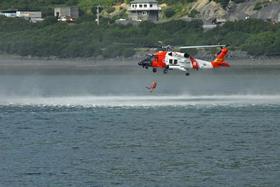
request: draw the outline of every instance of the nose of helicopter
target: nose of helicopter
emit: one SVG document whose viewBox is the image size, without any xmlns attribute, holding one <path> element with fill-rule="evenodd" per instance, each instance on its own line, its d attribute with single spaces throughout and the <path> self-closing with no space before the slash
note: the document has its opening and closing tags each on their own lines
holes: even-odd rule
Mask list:
<svg viewBox="0 0 280 187">
<path fill-rule="evenodd" d="M 142 61 L 138 62 L 139 67 L 140 66 L 143 66 L 144 62 L 143 64 L 143 61 Z"/>
<path fill-rule="evenodd" d="M 147 62 L 145 58 L 144 60 L 143 60 L 139 62 L 138 61 L 138 65 L 144 67 L 142 68 L 147 68 L 151 65 L 150 64 L 148 61 Z"/>
</svg>

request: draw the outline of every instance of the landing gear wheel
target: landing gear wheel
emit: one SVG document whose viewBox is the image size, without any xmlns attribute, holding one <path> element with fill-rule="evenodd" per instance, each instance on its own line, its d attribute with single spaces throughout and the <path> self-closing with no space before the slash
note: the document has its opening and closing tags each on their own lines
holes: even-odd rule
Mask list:
<svg viewBox="0 0 280 187">
<path fill-rule="evenodd" d="M 154 67 L 152 71 L 154 72 L 152 73 L 154 73 L 158 72 L 157 71 L 156 67 L 155 69 Z"/>
<path fill-rule="evenodd" d="M 186 72 L 185 75 L 188 76 L 191 74 L 188 72 Z"/>
<path fill-rule="evenodd" d="M 163 73 L 166 74 L 168 73 L 168 69 L 164 69 Z"/>
</svg>

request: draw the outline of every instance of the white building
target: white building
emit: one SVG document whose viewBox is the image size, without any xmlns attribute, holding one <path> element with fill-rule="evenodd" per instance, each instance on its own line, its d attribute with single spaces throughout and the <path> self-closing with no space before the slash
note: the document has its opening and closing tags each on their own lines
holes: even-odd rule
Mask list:
<svg viewBox="0 0 280 187">
<path fill-rule="evenodd" d="M 54 8 L 54 15 L 57 19 L 61 20 L 66 19 L 64 20 L 71 19 L 75 19 L 79 17 L 79 8 L 75 6 L 71 6 L 73 7 L 58 7 Z"/>
<path fill-rule="evenodd" d="M 0 15 L 8 17 L 16 18 L 17 17 L 23 18 L 30 21 L 31 22 L 35 23 L 36 22 L 43 21 L 44 19 L 42 17 L 42 12 L 38 11 L 27 11 L 11 10 L 3 10 L 5 11 L 0 11 Z"/>
<path fill-rule="evenodd" d="M 130 5 L 128 9 L 129 15 L 128 15 L 131 20 L 138 21 L 150 21 L 154 22 L 158 21 L 161 8 L 158 6 L 158 2 L 155 0 L 134 0 L 130 2 Z"/>
<path fill-rule="evenodd" d="M 17 11 L 16 13 L 16 17 L 21 17 L 25 19 L 30 20 L 32 22 L 36 22 L 43 21 L 42 14 L 42 12 L 38 11 Z"/>
<path fill-rule="evenodd" d="M 0 11 L 0 15 L 2 16 L 11 17 L 16 17 L 16 14 L 17 10 L 2 10 L 4 11 Z"/>
</svg>

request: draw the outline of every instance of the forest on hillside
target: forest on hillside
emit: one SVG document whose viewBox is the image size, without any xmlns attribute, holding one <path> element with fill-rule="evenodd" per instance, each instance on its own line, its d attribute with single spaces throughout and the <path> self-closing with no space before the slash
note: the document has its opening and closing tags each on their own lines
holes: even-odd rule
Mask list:
<svg viewBox="0 0 280 187">
<path fill-rule="evenodd" d="M 245 51 L 254 56 L 263 55 L 271 56 L 280 55 L 280 24 L 275 24 L 252 19 L 234 22 L 229 22 L 212 30 L 205 32 L 202 27 L 202 21 L 197 20 L 192 22 L 174 21 L 164 23 L 156 24 L 148 22 L 143 22 L 137 26 L 131 25 L 121 25 L 110 23 L 110 20 L 102 20 L 101 25 L 97 26 L 94 21 L 83 18 L 78 19 L 76 24 L 70 24 L 57 22 L 55 18 L 49 17 L 43 22 L 34 24 L 19 18 L 12 18 L 0 17 L 0 52 L 8 54 L 16 54 L 24 56 L 34 56 L 45 57 L 54 56 L 64 58 L 101 56 L 99 57 L 110 58 L 122 56 L 125 57 L 133 56 L 139 48 L 150 47 L 158 47 L 158 41 L 175 46 L 186 45 L 216 44 L 218 43 L 229 44 L 233 50 L 238 49 Z"/>
</svg>

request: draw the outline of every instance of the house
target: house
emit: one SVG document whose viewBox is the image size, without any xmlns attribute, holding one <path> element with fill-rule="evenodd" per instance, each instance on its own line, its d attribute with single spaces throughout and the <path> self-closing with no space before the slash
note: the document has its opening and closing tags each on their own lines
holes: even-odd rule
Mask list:
<svg viewBox="0 0 280 187">
<path fill-rule="evenodd" d="M 72 21 L 77 18 L 79 17 L 79 8 L 75 6 L 71 6 L 73 7 L 56 7 L 54 10 L 54 15 L 58 20 L 63 21 Z"/>
<path fill-rule="evenodd" d="M 155 22 L 159 20 L 159 14 L 161 9 L 159 6 L 157 1 L 155 0 L 133 0 L 132 2 L 131 0 L 128 10 L 128 16 L 130 20 L 137 21 L 148 21 Z"/>
<path fill-rule="evenodd" d="M 42 17 L 42 12 L 38 11 L 27 11 L 11 10 L 3 10 L 5 11 L 0 11 L 0 15 L 8 17 L 17 18 L 15 17 L 23 18 L 30 21 L 31 22 L 35 23 L 39 21 L 43 21 L 44 19 Z"/>
<path fill-rule="evenodd" d="M 42 14 L 42 12 L 40 11 L 17 11 L 16 13 L 16 17 L 21 17 L 25 19 L 29 20 L 34 23 L 41 21 L 43 21 Z"/>
<path fill-rule="evenodd" d="M 4 11 L 0 11 L 0 15 L 8 17 L 16 17 L 16 14 L 17 10 L 2 10 Z"/>
</svg>

